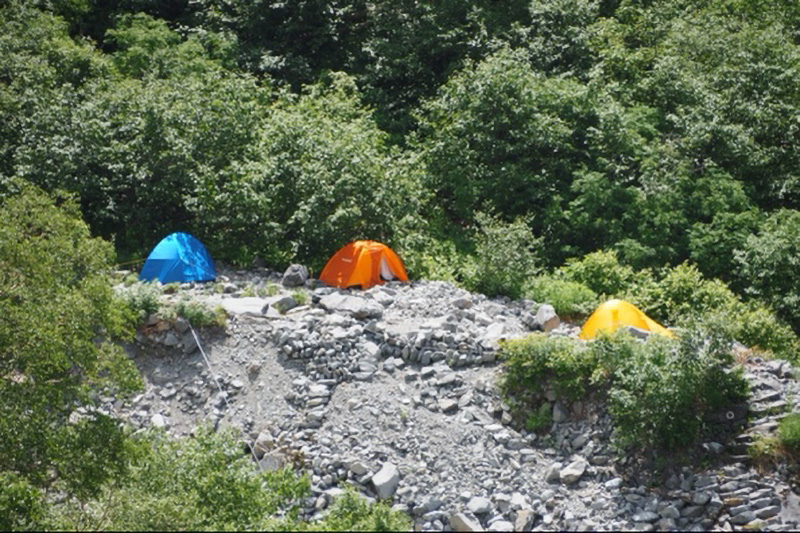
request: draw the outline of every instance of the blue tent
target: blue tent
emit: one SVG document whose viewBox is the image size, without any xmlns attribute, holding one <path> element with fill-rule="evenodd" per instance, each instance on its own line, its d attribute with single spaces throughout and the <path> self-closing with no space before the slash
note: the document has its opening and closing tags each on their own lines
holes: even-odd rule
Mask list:
<svg viewBox="0 0 800 533">
<path fill-rule="evenodd" d="M 159 242 L 150 254 L 141 271 L 139 279 L 143 281 L 149 281 L 157 279 L 162 283 L 200 281 L 213 281 L 216 277 L 214 263 L 203 244 L 190 234 L 179 232 L 169 235 Z"/>
</svg>

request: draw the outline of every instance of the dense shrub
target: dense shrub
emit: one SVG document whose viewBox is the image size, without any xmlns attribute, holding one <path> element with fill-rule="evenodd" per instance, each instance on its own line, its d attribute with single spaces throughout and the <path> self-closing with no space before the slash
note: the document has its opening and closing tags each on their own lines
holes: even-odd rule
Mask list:
<svg viewBox="0 0 800 533">
<path fill-rule="evenodd" d="M 524 296 L 538 303 L 545 303 L 553 306 L 558 315 L 589 315 L 598 304 L 598 295 L 589 288 L 582 284 L 574 281 L 568 281 L 545 275 L 532 278 L 526 282 L 523 291 Z"/>
<path fill-rule="evenodd" d="M 643 310 L 658 320 L 662 320 L 672 325 L 693 320 L 702 314 L 734 304 L 738 299 L 724 283 L 718 280 L 709 280 L 704 278 L 696 266 L 685 263 L 666 271 L 656 284 L 645 287 L 637 286 L 631 289 Z"/>
<path fill-rule="evenodd" d="M 740 370 L 731 370 L 733 360 L 730 341 L 712 330 L 692 330 L 681 333 L 677 342 L 655 334 L 644 344 L 618 336 L 613 340 L 601 341 L 605 357 L 602 364 L 609 367 L 611 383 L 608 392 L 608 409 L 614 421 L 617 437 L 622 445 L 649 446 L 667 449 L 674 449 L 690 444 L 697 438 L 705 416 L 743 399 L 746 394 L 746 383 Z"/>
<path fill-rule="evenodd" d="M 647 271 L 636 272 L 629 266 L 620 263 L 615 252 L 611 251 L 598 251 L 586 255 L 578 259 L 572 259 L 567 261 L 566 265 L 558 269 L 558 275 L 569 281 L 580 283 L 599 295 L 611 296 L 621 294 L 626 291 L 643 275 L 647 275 Z"/>
<path fill-rule="evenodd" d="M 778 437 L 780 443 L 786 451 L 800 458 L 800 414 L 794 413 L 787 416 L 781 420 L 778 430 Z"/>
<path fill-rule="evenodd" d="M 291 529 L 304 530 L 335 531 L 409 531 L 412 527 L 412 522 L 408 516 L 401 512 L 393 511 L 387 502 L 368 503 L 366 499 L 355 491 L 352 487 L 348 487 L 342 495 L 338 496 L 323 520 L 307 525 L 300 522 Z"/>
<path fill-rule="evenodd" d="M 566 338 L 536 334 L 527 338 L 503 343 L 501 354 L 505 369 L 500 384 L 501 391 L 514 410 L 517 420 L 539 428 L 544 423 L 543 393 L 551 388 L 561 399 L 575 401 L 588 390 L 597 390 L 607 394 L 609 411 L 614 421 L 616 439 L 620 445 L 674 449 L 690 444 L 697 438 L 707 415 L 743 399 L 746 393 L 746 383 L 739 370 L 732 369 L 731 340 L 715 328 L 698 328 L 683 330 L 676 340 L 654 334 L 643 344 L 622 330 L 587 343 Z"/>
<path fill-rule="evenodd" d="M 800 287 L 800 211 L 792 210 L 780 210 L 769 217 L 759 229 L 758 234 L 748 236 L 742 248 L 736 252 L 736 262 L 738 266 L 738 274 L 746 288 L 746 293 L 761 300 L 773 308 L 786 320 L 795 325 L 796 331 L 800 329 Z"/>
<path fill-rule="evenodd" d="M 138 326 L 145 319 L 150 315 L 157 312 L 161 308 L 160 296 L 161 292 L 154 283 L 133 283 L 124 290 L 120 292 L 119 298 L 128 308 L 133 315 L 134 319 L 134 326 Z"/>
<path fill-rule="evenodd" d="M 309 487 L 308 480 L 298 476 L 288 468 L 274 472 L 259 472 L 250 456 L 242 454 L 242 447 L 231 434 L 199 429 L 194 438 L 174 439 L 155 433 L 139 440 L 138 452 L 131 461 L 128 475 L 120 485 L 110 487 L 91 505 L 79 505 L 73 501 L 55 509 L 54 521 L 59 528 L 74 529 L 149 530 L 262 529 L 276 526 L 278 512 L 290 512 L 297 500 L 306 495 Z"/>
<path fill-rule="evenodd" d="M 504 342 L 501 348 L 501 355 L 504 365 L 504 371 L 500 383 L 500 390 L 509 401 L 518 420 L 528 422 L 533 414 L 541 415 L 545 392 L 550 388 L 559 397 L 572 402 L 583 396 L 596 365 L 592 352 L 587 349 L 586 345 L 565 337 L 551 337 L 541 334 L 534 334 L 526 338 Z M 539 425 L 541 421 L 535 420 L 531 424 Z"/>
<path fill-rule="evenodd" d="M 135 446 L 126 476 L 86 503 L 74 499 L 49 507 L 49 524 L 53 529 L 128 530 L 285 530 L 389 531 L 409 529 L 411 523 L 404 514 L 392 510 L 384 503 L 372 505 L 349 489 L 332 506 L 324 520 L 316 523 L 304 523 L 297 519 L 297 508 L 302 499 L 309 496 L 310 481 L 287 467 L 277 471 L 260 471 L 235 437 L 232 431 L 215 432 L 202 426 L 190 437 L 175 439 L 155 430 L 133 437 L 130 443 Z"/>
<path fill-rule="evenodd" d="M 474 271 L 466 273 L 464 283 L 469 289 L 481 292 L 489 296 L 504 295 L 519 299 L 525 281 L 536 272 L 538 264 L 537 248 L 539 243 L 524 220 L 518 219 L 511 223 L 504 223 L 501 219 L 478 213 L 476 217 L 478 226 L 474 267 Z"/>
</svg>

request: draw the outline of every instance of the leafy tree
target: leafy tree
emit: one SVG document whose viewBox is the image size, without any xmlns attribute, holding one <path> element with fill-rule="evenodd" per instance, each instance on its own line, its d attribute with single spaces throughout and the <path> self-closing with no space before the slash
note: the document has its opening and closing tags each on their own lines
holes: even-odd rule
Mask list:
<svg viewBox="0 0 800 533">
<path fill-rule="evenodd" d="M 3 528 L 19 527 L 37 519 L 37 492 L 51 486 L 54 470 L 59 487 L 82 500 L 96 495 L 104 482 L 123 473 L 126 447 L 117 423 L 95 407 L 92 391 L 111 390 L 120 395 L 139 387 L 138 373 L 119 347 L 111 341 L 113 336 L 123 334 L 124 317 L 119 312 L 106 274 L 112 251 L 111 245 L 91 237 L 73 201 L 67 198 L 52 199 L 29 185 L 15 181 L 0 205 L 0 331 L 0 404 L 4 413 L 0 420 L 0 473 L 11 483 L 0 486 L 0 501 L 5 507 L 0 512 Z"/>
<path fill-rule="evenodd" d="M 256 146 L 245 160 L 216 175 L 210 174 L 196 186 L 196 221 L 213 247 L 225 251 L 226 255 L 244 260 L 257 253 L 278 266 L 295 259 L 320 269 L 327 258 L 346 242 L 360 238 L 376 239 L 391 243 L 397 234 L 415 229 L 420 223 L 420 208 L 427 196 L 420 184 L 420 167 L 415 158 L 387 145 L 386 135 L 377 129 L 370 111 L 360 103 L 358 90 L 350 77 L 336 74 L 327 81 L 308 88 L 306 94 L 296 98 L 288 95 L 277 102 L 262 125 Z"/>
<path fill-rule="evenodd" d="M 165 21 L 157 19 L 145 14 L 126 15 L 120 16 L 116 26 L 107 31 L 107 39 L 117 47 L 112 57 L 120 73 L 128 77 L 140 78 L 146 75 L 159 78 L 182 77 L 189 75 L 219 70 L 222 65 L 210 57 L 197 35 L 191 35 L 186 39 L 169 28 Z"/>
<path fill-rule="evenodd" d="M 59 18 L 42 12 L 20 2 L 12 1 L 8 5 L 0 6 L 0 174 L 14 175 L 15 151 L 22 141 L 29 117 L 38 109 L 53 104 L 61 87 L 79 87 L 93 79 L 107 77 L 114 69 L 109 60 L 95 50 L 90 43 L 72 40 L 68 35 L 66 23 Z"/>
<path fill-rule="evenodd" d="M 47 189 L 63 188 L 79 193 L 84 216 L 95 233 L 107 238 L 114 237 L 121 253 L 141 257 L 166 234 L 181 228 L 192 230 L 198 226 L 193 223 L 191 212 L 198 184 L 208 181 L 227 168 L 249 150 L 257 134 L 270 93 L 255 84 L 252 79 L 220 73 L 208 73 L 179 79 L 130 80 L 92 86 L 83 91 L 64 91 L 47 106 L 40 107 L 32 116 L 17 153 L 17 171 L 25 178 Z"/>
<path fill-rule="evenodd" d="M 278 514 L 291 511 L 298 499 L 308 494 L 309 483 L 306 477 L 297 476 L 289 467 L 275 472 L 260 472 L 230 432 L 217 433 L 201 427 L 192 438 L 174 439 L 155 433 L 138 438 L 136 453 L 130 455 L 129 474 L 118 483 L 110 485 L 91 505 L 79 505 L 74 500 L 54 510 L 54 520 L 57 527 L 71 529 L 82 528 L 120 530 L 205 530 L 262 529 L 279 527 Z"/>
<path fill-rule="evenodd" d="M 738 269 L 737 275 L 744 281 L 746 293 L 763 301 L 770 305 L 786 320 L 795 325 L 795 330 L 798 331 L 797 324 L 800 317 L 800 279 L 797 274 L 800 270 L 800 211 L 790 210 L 779 210 L 768 217 L 760 227 L 758 233 L 748 236 L 742 248 L 734 253 Z"/>
<path fill-rule="evenodd" d="M 465 285 L 469 288 L 491 296 L 504 295 L 514 298 L 520 298 L 526 280 L 535 274 L 538 268 L 538 255 L 539 241 L 533 235 L 527 223 L 521 218 L 509 223 L 479 212 L 476 216 L 477 225 L 476 248 L 476 258 L 474 262 L 474 270 L 465 274 Z"/>
</svg>

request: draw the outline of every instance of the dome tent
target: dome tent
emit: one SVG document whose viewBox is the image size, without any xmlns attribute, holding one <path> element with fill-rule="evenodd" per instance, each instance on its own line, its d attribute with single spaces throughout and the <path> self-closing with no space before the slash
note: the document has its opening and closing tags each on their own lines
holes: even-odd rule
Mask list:
<svg viewBox="0 0 800 533">
<path fill-rule="evenodd" d="M 328 285 L 343 288 L 360 285 L 363 290 L 382 282 L 396 279 L 407 282 L 408 278 L 401 260 L 387 245 L 374 241 L 362 240 L 349 243 L 334 254 L 321 272 L 319 279 Z"/>
<path fill-rule="evenodd" d="M 581 330 L 578 338 L 589 339 L 596 337 L 601 331 L 610 333 L 621 327 L 629 326 L 646 331 L 671 337 L 675 335 L 666 328 L 654 321 L 643 312 L 632 304 L 624 300 L 612 299 L 600 305 L 588 319 Z"/>
<path fill-rule="evenodd" d="M 214 281 L 216 277 L 214 262 L 205 247 L 198 239 L 187 233 L 177 232 L 169 235 L 160 241 L 151 252 L 142 269 L 139 277 L 140 281 L 151 281 L 157 279 L 162 283 L 199 281 L 197 282 Z"/>
</svg>

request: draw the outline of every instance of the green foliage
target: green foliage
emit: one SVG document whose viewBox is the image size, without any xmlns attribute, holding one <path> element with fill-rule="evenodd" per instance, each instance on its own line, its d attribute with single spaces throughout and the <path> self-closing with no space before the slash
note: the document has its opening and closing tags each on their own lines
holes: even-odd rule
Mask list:
<svg viewBox="0 0 800 533">
<path fill-rule="evenodd" d="M 291 295 L 292 297 L 298 305 L 306 305 L 309 301 L 309 296 L 308 292 L 302 289 L 298 289 L 293 291 Z"/>
<path fill-rule="evenodd" d="M 120 530 L 190 530 L 267 529 L 277 527 L 276 515 L 290 513 L 298 500 L 308 494 L 309 482 L 305 477 L 300 477 L 288 468 L 274 472 L 259 472 L 249 456 L 243 454 L 241 445 L 228 433 L 215 433 L 206 429 L 199 429 L 193 438 L 170 439 L 155 432 L 139 442 L 139 449 L 130 462 L 128 475 L 121 484 L 111 486 L 91 504 L 81 506 L 68 504 L 57 510 L 55 521 L 58 528 L 75 529 L 80 528 Z"/>
<path fill-rule="evenodd" d="M 568 281 L 545 275 L 532 278 L 526 282 L 523 292 L 524 296 L 539 303 L 546 303 L 552 305 L 557 314 L 570 316 L 579 315 L 588 315 L 595 309 L 599 301 L 598 295 L 584 284 L 573 281 Z"/>
<path fill-rule="evenodd" d="M 481 62 L 468 67 L 445 84 L 439 97 L 426 103 L 421 120 L 426 139 L 423 149 L 429 176 L 429 187 L 436 192 L 437 200 L 450 218 L 457 223 L 471 222 L 475 211 L 495 211 L 510 219 L 535 212 L 534 229 L 543 228 L 554 219 L 560 196 L 568 188 L 571 171 L 584 161 L 584 155 L 577 146 L 587 141 L 583 133 L 597 121 L 592 109 L 592 95 L 583 86 L 569 79 L 545 78 L 531 71 L 524 54 L 505 49 Z"/>
<path fill-rule="evenodd" d="M 525 421 L 525 429 L 529 431 L 541 431 L 550 427 L 553 421 L 552 416 L 552 412 L 549 403 L 542 403 L 538 409 L 532 410 Z"/>
<path fill-rule="evenodd" d="M 741 400 L 746 396 L 747 388 L 741 369 L 732 369 L 731 341 L 724 333 L 707 323 L 704 328 L 700 326 L 681 332 L 677 341 L 655 334 L 642 344 L 622 330 L 586 343 L 567 338 L 545 336 L 538 333 L 527 338 L 504 343 L 501 349 L 504 371 L 500 384 L 501 392 L 515 411 L 516 417 L 531 427 L 540 427 L 547 422 L 545 415 L 549 406 L 542 403 L 544 392 L 550 388 L 561 398 L 571 401 L 579 399 L 589 390 L 599 390 L 607 395 L 609 412 L 614 420 L 616 440 L 625 447 L 676 449 L 692 443 L 698 436 L 706 416 Z"/>
<path fill-rule="evenodd" d="M 165 21 L 156 19 L 144 13 L 136 14 L 125 14 L 120 17 L 115 28 L 109 30 L 106 35 L 108 40 L 115 45 L 117 49 L 112 57 L 118 69 L 124 76 L 138 78 L 149 76 L 161 78 L 182 77 L 221 68 L 206 56 L 206 51 L 198 38 L 193 36 L 186 40 L 182 39 L 180 35 L 170 30 Z"/>
<path fill-rule="evenodd" d="M 625 292 L 642 277 L 648 275 L 647 271 L 636 272 L 630 266 L 619 263 L 617 255 L 614 251 L 598 251 L 586 255 L 579 259 L 568 260 L 565 266 L 559 269 L 558 274 L 566 280 L 584 285 L 598 295 L 612 296 Z"/>
<path fill-rule="evenodd" d="M 780 210 L 771 215 L 760 227 L 758 234 L 748 236 L 743 247 L 735 253 L 738 267 L 738 275 L 746 284 L 746 293 L 763 301 L 773 308 L 785 319 L 791 323 L 797 324 L 800 317 L 800 278 L 797 274 L 800 270 L 800 211 L 792 210 Z"/>
<path fill-rule="evenodd" d="M 212 309 L 200 302 L 183 299 L 176 304 L 175 309 L 176 315 L 181 316 L 187 319 L 193 327 L 200 328 L 211 326 L 220 328 L 224 328 L 227 320 L 227 314 L 223 307 L 218 307 Z"/>
<path fill-rule="evenodd" d="M 756 210 L 750 210 L 740 213 L 732 213 L 722 212 L 715 214 L 713 220 L 708 223 L 695 223 L 690 232 L 689 246 L 691 259 L 702 271 L 708 277 L 722 279 L 734 284 L 741 285 L 740 280 L 736 278 L 737 265 L 735 257 L 736 251 L 743 248 L 748 237 L 757 230 L 760 217 Z"/>
<path fill-rule="evenodd" d="M 33 529 L 42 524 L 45 514 L 45 505 L 43 495 L 40 490 L 30 484 L 26 478 L 11 471 L 1 471 L 0 476 L 0 528 L 7 531 Z"/>
<path fill-rule="evenodd" d="M 347 487 L 344 493 L 337 497 L 324 519 L 307 527 L 303 524 L 299 525 L 298 530 L 326 531 L 409 531 L 412 527 L 412 521 L 406 514 L 397 511 L 393 511 L 387 502 L 369 503 L 351 487 Z"/>
<path fill-rule="evenodd" d="M 518 219 L 511 223 L 505 223 L 498 218 L 478 213 L 476 219 L 478 226 L 476 241 L 476 257 L 473 270 L 465 276 L 464 283 L 469 289 L 481 292 L 489 296 L 504 295 L 519 299 L 525 281 L 536 273 L 538 260 L 537 250 L 540 242 L 533 235 L 527 223 L 522 219 Z"/>
<path fill-rule="evenodd" d="M 608 410 L 614 420 L 617 437 L 622 445 L 644 447 L 651 446 L 668 449 L 675 449 L 690 444 L 697 438 L 705 416 L 741 400 L 746 396 L 747 388 L 741 369 L 731 370 L 732 360 L 730 340 L 713 330 L 693 329 L 681 334 L 677 342 L 654 334 L 644 345 L 618 335 L 613 339 L 602 340 L 598 348 L 602 350 L 601 363 L 610 373 L 611 385 L 608 392 Z"/>
<path fill-rule="evenodd" d="M 120 293 L 120 299 L 128 308 L 134 316 L 135 327 L 150 315 L 155 313 L 161 308 L 160 291 L 155 283 L 139 283 L 137 277 L 137 281 Z"/>
<path fill-rule="evenodd" d="M 736 304 L 737 298 L 724 283 L 718 280 L 706 280 L 696 266 L 685 263 L 667 271 L 663 277 L 648 287 L 636 287 L 631 290 L 634 301 L 646 312 L 658 320 L 663 320 L 670 324 L 691 321 L 704 313 Z"/>
<path fill-rule="evenodd" d="M 781 446 L 790 453 L 796 456 L 800 453 L 800 414 L 795 414 L 788 415 L 781 420 L 778 430 L 778 436 Z"/>
<path fill-rule="evenodd" d="M 501 391 L 509 398 L 513 397 L 515 405 L 538 405 L 547 387 L 552 387 L 557 396 L 573 402 L 583 396 L 591 376 L 596 366 L 592 353 L 582 344 L 566 337 L 552 337 L 541 334 L 534 334 L 523 339 L 507 341 L 502 344 L 501 355 L 504 365 L 504 371 L 500 384 Z"/>
<path fill-rule="evenodd" d="M 299 98 L 286 96 L 274 106 L 259 132 L 258 145 L 250 157 L 218 174 L 208 174 L 199 185 L 193 213 L 209 246 L 243 262 L 256 253 L 277 267 L 295 260 L 318 270 L 342 243 L 361 238 L 376 239 L 391 245 L 395 234 L 413 230 L 419 223 L 419 206 L 426 196 L 419 183 L 419 164 L 412 158 L 386 145 L 386 136 L 376 128 L 370 112 L 361 103 L 354 81 L 345 75 L 334 74 L 326 81 L 310 88 Z"/>
<path fill-rule="evenodd" d="M 272 282 L 268 282 L 267 284 L 259 288 L 257 292 L 259 297 L 265 297 L 274 296 L 278 294 L 281 290 L 279 285 Z"/>
<path fill-rule="evenodd" d="M 12 516 L 17 516 L 15 509 L 36 510 L 33 487 L 49 487 L 53 473 L 69 494 L 84 498 L 94 493 L 105 482 L 122 474 L 117 461 L 125 452 L 118 425 L 106 416 L 92 409 L 92 391 L 110 391 L 122 396 L 142 385 L 136 369 L 113 340 L 130 332 L 125 327 L 125 316 L 117 305 L 107 273 L 112 250 L 108 243 L 91 238 L 87 226 L 80 220 L 76 204 L 68 198 L 53 199 L 33 187 L 18 183 L 19 193 L 6 197 L 0 206 L 0 335 L 0 406 L 3 412 L 0 422 L 0 473 L 16 480 L 3 496 Z M 79 407 L 87 408 L 84 421 L 66 423 Z"/>
</svg>

